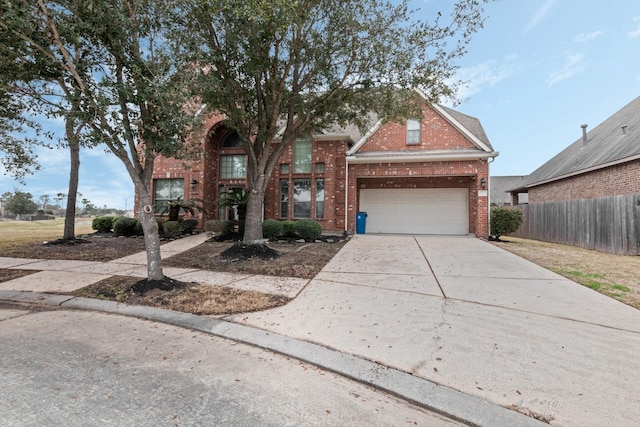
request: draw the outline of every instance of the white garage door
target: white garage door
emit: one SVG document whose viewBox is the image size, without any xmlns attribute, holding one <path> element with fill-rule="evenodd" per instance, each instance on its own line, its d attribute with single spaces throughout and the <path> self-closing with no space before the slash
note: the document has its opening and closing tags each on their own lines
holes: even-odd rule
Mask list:
<svg viewBox="0 0 640 427">
<path fill-rule="evenodd" d="M 452 188 L 454 189 L 360 189 L 360 211 L 367 212 L 366 227 L 366 233 L 432 234 L 451 235 L 468 235 L 468 189 Z"/>
</svg>

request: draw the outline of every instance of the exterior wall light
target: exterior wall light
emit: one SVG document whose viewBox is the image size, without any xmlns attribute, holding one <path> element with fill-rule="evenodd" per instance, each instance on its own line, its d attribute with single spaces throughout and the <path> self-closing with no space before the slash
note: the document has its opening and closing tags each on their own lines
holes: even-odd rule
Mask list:
<svg viewBox="0 0 640 427">
<path fill-rule="evenodd" d="M 483 177 L 482 179 L 481 177 L 480 184 L 482 189 L 486 189 L 487 184 L 487 180 Z"/>
<path fill-rule="evenodd" d="M 191 188 L 192 190 L 195 189 L 196 185 L 198 184 L 198 180 L 194 179 L 192 179 L 190 185 L 191 183 Z"/>
</svg>

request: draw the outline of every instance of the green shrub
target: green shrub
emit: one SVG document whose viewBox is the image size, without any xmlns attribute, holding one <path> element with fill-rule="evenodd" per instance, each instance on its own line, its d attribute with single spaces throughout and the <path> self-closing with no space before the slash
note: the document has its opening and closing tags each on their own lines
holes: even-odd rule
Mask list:
<svg viewBox="0 0 640 427">
<path fill-rule="evenodd" d="M 183 221 L 182 225 L 183 229 L 184 234 L 191 234 L 197 226 L 198 224 L 198 220 L 196 219 L 191 218 Z"/>
<path fill-rule="evenodd" d="M 285 237 L 296 237 L 296 235 L 295 226 L 296 222 L 292 220 L 286 220 L 282 222 L 283 227 L 283 231 L 282 236 Z"/>
<path fill-rule="evenodd" d="M 283 232 L 283 225 L 280 221 L 273 219 L 268 219 L 263 222 L 262 227 L 264 237 L 269 239 L 276 238 L 282 236 Z"/>
<path fill-rule="evenodd" d="M 115 232 L 115 223 L 120 219 L 124 217 L 122 216 L 113 216 L 112 219 L 112 230 L 113 228 Z"/>
<path fill-rule="evenodd" d="M 209 232 L 218 233 L 224 236 L 233 233 L 234 225 L 233 221 L 227 220 L 210 220 L 205 222 L 205 231 Z"/>
<path fill-rule="evenodd" d="M 319 222 L 315 220 L 311 219 L 303 219 L 295 222 L 295 228 L 296 234 L 300 237 L 304 239 L 316 239 L 320 237 L 322 233 L 322 228 Z"/>
<path fill-rule="evenodd" d="M 524 216 L 521 210 L 516 208 L 500 207 L 495 207 L 491 209 L 490 222 L 490 236 L 496 240 L 500 240 L 500 236 L 514 232 L 521 226 L 524 220 Z"/>
<path fill-rule="evenodd" d="M 180 236 L 178 235 L 182 234 L 183 229 L 181 224 L 177 221 L 166 221 L 164 225 L 164 233 L 166 236 L 173 237 Z"/>
<path fill-rule="evenodd" d="M 95 217 L 92 221 L 92 229 L 102 233 L 106 233 L 110 232 L 113 228 L 113 222 L 114 217 L 110 216 L 101 216 Z"/>
<path fill-rule="evenodd" d="M 113 231 L 116 236 L 133 236 L 138 235 L 137 226 L 138 226 L 138 222 L 135 218 L 121 217 L 114 223 Z"/>
</svg>

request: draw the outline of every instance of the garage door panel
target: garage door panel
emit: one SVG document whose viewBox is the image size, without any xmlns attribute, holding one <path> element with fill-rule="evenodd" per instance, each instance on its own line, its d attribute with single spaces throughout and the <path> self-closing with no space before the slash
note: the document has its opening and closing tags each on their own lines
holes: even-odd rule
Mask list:
<svg viewBox="0 0 640 427">
<path fill-rule="evenodd" d="M 452 188 L 454 189 L 361 189 L 360 194 L 360 210 L 368 212 L 366 233 L 434 234 L 463 235 L 468 234 L 468 189 Z"/>
</svg>

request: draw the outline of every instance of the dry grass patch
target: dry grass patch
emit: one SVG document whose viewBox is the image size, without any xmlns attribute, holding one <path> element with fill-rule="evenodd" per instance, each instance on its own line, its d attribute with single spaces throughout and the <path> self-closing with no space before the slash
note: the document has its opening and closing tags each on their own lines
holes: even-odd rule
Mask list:
<svg viewBox="0 0 640 427">
<path fill-rule="evenodd" d="M 64 233 L 64 219 L 58 218 L 54 220 L 32 221 L 0 220 L 0 247 L 18 245 L 22 243 L 49 240 L 54 240 L 62 237 Z M 78 218 L 76 221 L 75 230 L 76 234 L 84 234 L 93 232 L 91 225 L 91 219 L 87 218 Z"/>
<path fill-rule="evenodd" d="M 291 299 L 282 296 L 267 294 L 255 291 L 247 291 L 230 288 L 205 285 L 194 283 L 181 283 L 179 287 L 169 290 L 152 289 L 143 293 L 134 292 L 133 288 L 140 282 L 140 278 L 124 276 L 114 276 L 75 291 L 69 294 L 79 297 L 97 298 L 131 304 L 143 305 L 200 315 L 219 315 L 234 314 L 264 310 L 287 304 Z"/>
<path fill-rule="evenodd" d="M 640 308 L 640 256 L 629 256 L 604 253 L 571 246 L 507 236 L 503 238 L 504 242 L 491 242 L 499 247 L 522 257 L 567 278 L 636 308 Z"/>
<path fill-rule="evenodd" d="M 291 301 L 286 297 L 251 291 L 240 290 L 227 287 L 222 287 L 203 285 L 194 285 L 184 288 L 171 291 L 151 291 L 139 298 L 139 303 L 146 305 L 201 315 L 222 315 L 260 311 L 283 305 Z"/>
</svg>

